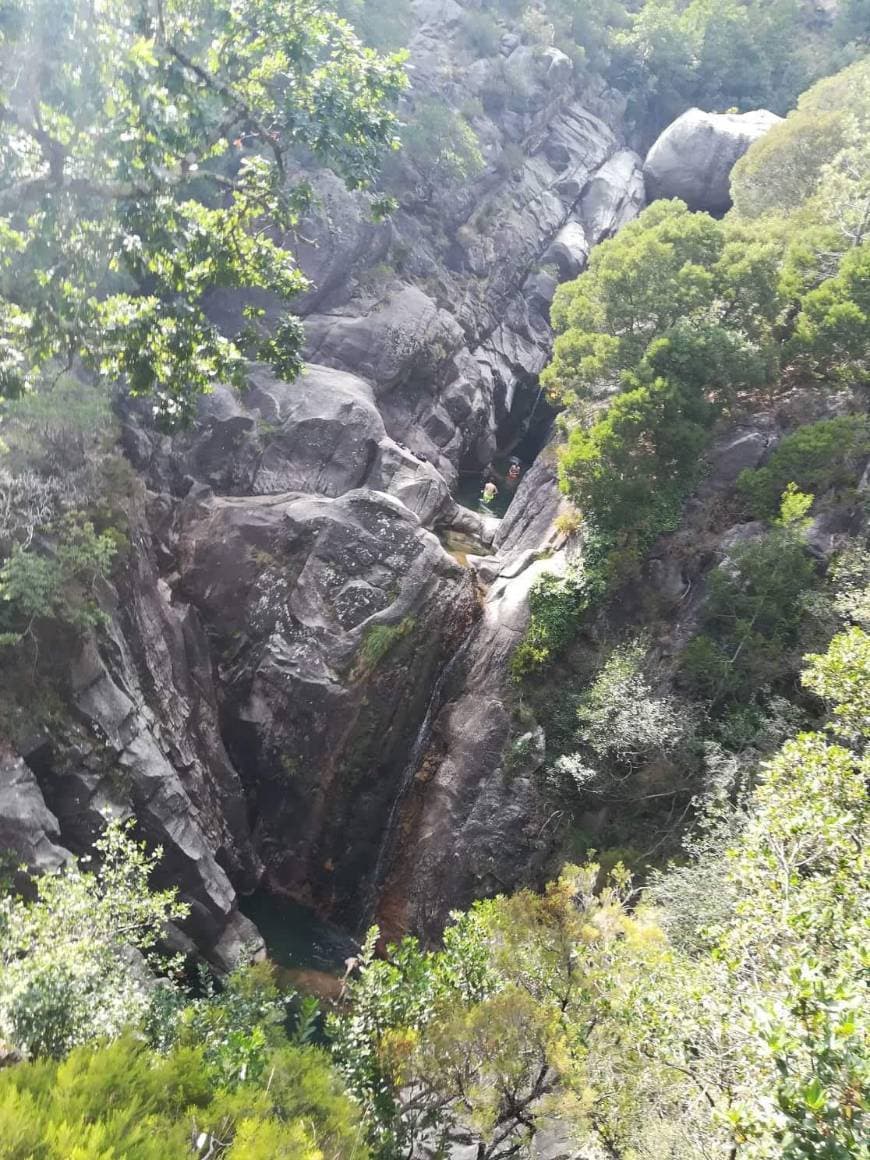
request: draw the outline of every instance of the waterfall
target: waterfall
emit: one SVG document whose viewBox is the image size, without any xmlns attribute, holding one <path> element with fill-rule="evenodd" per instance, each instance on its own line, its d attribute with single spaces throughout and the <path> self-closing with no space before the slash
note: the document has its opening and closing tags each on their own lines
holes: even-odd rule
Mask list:
<svg viewBox="0 0 870 1160">
<path fill-rule="evenodd" d="M 381 890 L 390 860 L 395 850 L 396 824 L 402 807 L 413 784 L 421 760 L 429 743 L 435 719 L 443 705 L 442 692 L 467 651 L 476 629 L 476 624 L 471 624 L 461 644 L 443 666 L 434 684 L 421 725 L 418 730 L 388 815 L 378 856 L 371 878 L 365 910 L 367 927 L 371 925 L 375 918 Z"/>
</svg>

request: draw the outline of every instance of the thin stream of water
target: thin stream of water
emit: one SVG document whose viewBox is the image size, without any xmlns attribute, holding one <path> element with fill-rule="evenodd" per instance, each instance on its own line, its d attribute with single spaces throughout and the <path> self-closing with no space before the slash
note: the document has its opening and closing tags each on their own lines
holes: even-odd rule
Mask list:
<svg viewBox="0 0 870 1160">
<path fill-rule="evenodd" d="M 367 907 L 367 927 L 374 920 L 380 890 L 395 846 L 395 825 L 401 808 L 414 781 L 422 757 L 431 737 L 434 720 L 442 706 L 442 693 L 448 681 L 466 652 L 475 629 L 473 624 L 462 643 L 443 667 L 434 685 L 423 721 L 418 731 L 408 759 L 404 767 L 398 790 L 392 803 L 371 882 Z"/>
</svg>

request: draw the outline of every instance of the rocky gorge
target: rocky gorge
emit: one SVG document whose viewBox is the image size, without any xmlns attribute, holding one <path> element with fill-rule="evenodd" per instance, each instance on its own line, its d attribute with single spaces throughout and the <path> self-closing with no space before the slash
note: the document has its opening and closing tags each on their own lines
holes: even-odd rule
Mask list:
<svg viewBox="0 0 870 1160">
<path fill-rule="evenodd" d="M 648 196 L 682 196 L 694 207 L 721 213 L 730 167 L 774 117 L 685 114 L 643 159 L 626 143 L 621 96 L 595 80 L 578 89 L 569 58 L 556 47 L 530 46 L 508 30 L 492 54 L 481 54 L 461 39 L 463 8 L 453 0 L 416 0 L 411 101 L 468 99 L 484 161 L 479 175 L 458 187 L 431 188 L 409 162 L 397 161 L 397 210 L 387 222 L 372 223 L 365 203 L 327 171 L 309 173 L 317 208 L 287 243 L 312 283 L 297 305 L 306 330 L 306 369 L 292 384 L 253 364 L 243 393 L 220 387 L 205 399 L 191 431 L 161 435 L 138 404 L 122 408 L 122 445 L 136 476 L 129 502 L 131 548 L 115 582 L 99 592 L 107 626 L 75 643 L 56 641 L 65 672 L 50 712 L 20 713 L 1 757 L 0 830 L 5 844 L 37 871 L 87 848 L 106 815 L 134 815 L 143 836 L 166 852 L 161 869 L 193 909 L 177 939 L 226 971 L 260 935 L 239 909 L 239 897 L 258 887 L 303 903 L 355 933 L 376 920 L 390 937 L 411 929 L 435 940 L 451 908 L 546 877 L 559 842 L 561 819 L 539 788 L 545 749 L 541 727 L 517 725 L 508 663 L 528 624 L 528 592 L 543 572 L 559 573 L 571 549 L 555 521 L 562 509 L 551 438 L 554 412 L 537 383 L 553 347 L 548 310 L 557 285 L 582 271 L 593 248 L 639 214 Z M 521 447 L 528 468 L 502 522 L 456 503 L 458 482 Z M 713 487 L 730 488 L 741 469 L 761 463 L 777 421 L 761 415 L 757 424 L 725 434 L 713 452 Z M 651 567 L 675 601 L 692 580 L 655 552 Z M 246 301 L 215 290 L 209 313 L 229 326 Z M 255 300 L 271 318 L 279 308 L 266 298 Z"/>
</svg>

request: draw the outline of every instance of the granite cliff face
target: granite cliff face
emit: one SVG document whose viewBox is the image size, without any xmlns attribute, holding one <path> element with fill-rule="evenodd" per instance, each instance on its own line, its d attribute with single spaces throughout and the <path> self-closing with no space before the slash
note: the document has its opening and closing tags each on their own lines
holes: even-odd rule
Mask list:
<svg viewBox="0 0 870 1160">
<path fill-rule="evenodd" d="M 204 401 L 196 428 L 172 439 L 156 432 L 135 406 L 123 414 L 123 446 L 140 479 L 131 508 L 132 545 L 115 587 L 101 594 L 108 627 L 72 647 L 56 688 L 64 707 L 1 759 L 0 830 L 22 859 L 43 870 L 87 846 L 106 813 L 135 814 L 143 835 L 165 848 L 164 872 L 194 908 L 179 944 L 191 939 L 222 970 L 259 939 L 238 908 L 238 895 L 262 883 L 354 928 L 377 915 L 391 934 L 413 927 L 435 937 L 448 910 L 480 894 L 537 879 L 544 872 L 559 828 L 537 789 L 544 739 L 533 730 L 516 745 L 507 663 L 528 622 L 528 590 L 542 571 L 564 567 L 566 548 L 553 526 L 560 507 L 549 428 L 553 419 L 536 380 L 550 353 L 549 306 L 557 283 L 582 271 L 591 249 L 637 214 L 645 202 L 641 160 L 620 142 L 620 98 L 605 91 L 576 92 L 569 60 L 555 48 L 532 48 L 508 32 L 493 57 L 478 58 L 458 35 L 463 8 L 452 0 L 418 0 L 411 100 L 471 101 L 486 166 L 473 182 L 429 190 L 407 162 L 392 179 L 400 207 L 388 223 L 371 223 L 364 204 L 326 171 L 310 175 L 320 203 L 292 243 L 313 287 L 299 302 L 307 333 L 309 365 L 297 383 L 283 383 L 253 365 L 245 393 L 220 389 Z M 459 506 L 454 497 L 461 472 L 476 471 L 521 443 L 527 456 L 543 446 L 502 523 Z M 245 303 L 215 293 L 209 307 L 217 319 L 237 316 Z M 457 533 L 464 537 L 461 558 L 447 550 Z"/>
</svg>

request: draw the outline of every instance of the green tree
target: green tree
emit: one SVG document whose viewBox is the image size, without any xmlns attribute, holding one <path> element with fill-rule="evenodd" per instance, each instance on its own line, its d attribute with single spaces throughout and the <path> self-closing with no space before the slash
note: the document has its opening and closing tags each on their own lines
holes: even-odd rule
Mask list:
<svg viewBox="0 0 870 1160">
<path fill-rule="evenodd" d="M 698 457 L 706 442 L 707 408 L 704 398 L 692 398 L 676 384 L 659 378 L 652 383 L 618 394 L 599 420 L 588 428 L 577 426 L 570 433 L 559 460 L 560 484 L 582 513 L 613 541 L 617 547 L 636 555 L 656 535 L 676 525 L 680 501 L 697 471 Z"/>
<path fill-rule="evenodd" d="M 544 373 L 542 381 L 553 396 L 567 403 L 604 383 L 614 385 L 621 373 L 638 366 L 650 343 L 680 321 L 710 304 L 714 283 L 711 269 L 722 254 L 724 243 L 722 227 L 706 214 L 691 214 L 682 202 L 657 202 L 613 238 L 593 250 L 588 270 L 573 282 L 560 285 L 553 304 L 552 321 L 557 334 L 553 360 Z"/>
<path fill-rule="evenodd" d="M 854 626 L 835 636 L 825 654 L 810 655 L 807 659 L 809 666 L 803 675 L 803 683 L 829 705 L 832 715 L 832 727 L 853 742 L 870 737 L 870 688 L 865 677 L 870 670 L 870 638 L 860 626 Z"/>
<path fill-rule="evenodd" d="M 838 53 L 833 31 L 813 27 L 804 6 L 797 0 L 650 0 L 636 5 L 628 26 L 614 35 L 614 57 L 610 80 L 630 95 L 632 113 L 647 135 L 653 135 L 692 105 L 712 110 L 767 108 L 784 114 L 812 81 L 829 70 Z"/>
<path fill-rule="evenodd" d="M 71 515 L 60 523 L 52 542 L 41 545 L 16 543 L 0 571 L 0 645 L 17 644 L 26 639 L 33 639 L 40 624 L 47 621 L 58 622 L 79 631 L 98 626 L 104 619 L 97 600 L 97 585 L 109 576 L 118 545 L 116 536 L 110 531 L 97 534 L 91 522 Z"/>
<path fill-rule="evenodd" d="M 799 428 L 780 442 L 763 468 L 744 470 L 738 480 L 738 487 L 750 502 L 754 515 L 767 519 L 775 515 L 781 503 L 782 494 L 791 482 L 802 490 L 820 494 L 833 488 L 857 485 L 859 468 L 870 449 L 870 430 L 866 416 L 856 415 L 823 420 Z"/>
<path fill-rule="evenodd" d="M 783 216 L 799 214 L 802 228 L 827 224 L 840 239 L 840 248 L 860 243 L 870 226 L 870 162 L 867 157 L 866 141 L 870 126 L 870 62 L 864 58 L 837 74 L 817 83 L 799 98 L 797 109 L 751 146 L 732 172 L 732 191 L 736 212 L 746 220 L 767 215 Z"/>
<path fill-rule="evenodd" d="M 870 375 L 870 358 L 868 354 L 868 336 L 870 332 L 870 247 L 862 245 L 850 250 L 843 258 L 837 274 L 803 296 L 794 326 L 794 332 L 787 348 L 788 357 L 797 367 L 811 370 L 821 378 L 866 384 Z"/>
<path fill-rule="evenodd" d="M 477 136 L 469 123 L 442 100 L 423 96 L 414 99 L 401 132 L 402 153 L 387 169 L 386 178 L 401 188 L 409 172 L 415 183 L 415 197 L 423 203 L 429 203 L 439 188 L 461 185 L 473 179 L 484 169 L 484 163 Z"/>
<path fill-rule="evenodd" d="M 147 964 L 164 965 L 154 953 L 166 922 L 186 916 L 187 907 L 178 902 L 176 890 L 154 892 L 148 883 L 161 851 L 150 854 L 130 837 L 130 826 L 112 822 L 95 844 L 96 869 L 87 869 L 87 860 L 70 863 L 58 872 L 33 881 L 34 899 L 8 894 L 0 900 L 0 1035 L 28 1056 L 60 1056 L 74 1046 L 95 1039 L 117 1036 L 127 1026 L 141 1021 L 151 1000 Z M 146 956 L 137 970 L 136 953 Z"/>
<path fill-rule="evenodd" d="M 667 755 L 686 739 L 690 723 L 683 708 L 669 695 L 657 695 L 645 670 L 646 650 L 644 642 L 637 640 L 613 650 L 599 673 L 579 702 L 577 713 L 580 729 L 579 735 L 599 757 L 612 760 L 631 769 L 658 756 Z"/>
<path fill-rule="evenodd" d="M 570 867 L 541 896 L 529 891 L 476 904 L 466 916 L 455 915 L 442 952 L 423 954 L 412 939 L 388 950 L 386 963 L 365 957 L 362 977 L 350 985 L 350 1013 L 332 1021 L 340 1061 L 351 1087 L 372 1111 L 386 1157 L 426 1135 L 443 1143 L 477 1141 L 480 1160 L 504 1160 L 519 1153 L 546 1112 L 560 1076 L 582 1073 L 588 1035 L 594 1031 L 597 1004 L 606 1002 L 607 968 L 627 932 L 642 943 L 649 935 L 644 919 L 629 917 L 624 908 L 627 880 L 619 868 L 601 890 L 596 890 L 598 866 Z M 371 1062 L 361 1070 L 360 1057 Z"/>
<path fill-rule="evenodd" d="M 795 651 L 799 646 L 805 599 L 816 583 L 815 565 L 806 550 L 806 515 L 813 497 L 801 494 L 792 486 L 783 495 L 781 512 L 772 529 L 760 538 L 733 546 L 726 560 L 710 574 L 702 619 L 702 632 L 691 641 L 684 652 L 683 668 L 688 689 L 710 700 L 716 713 L 736 704 L 752 704 L 757 694 L 797 671 Z"/>
<path fill-rule="evenodd" d="M 295 162 L 310 153 L 336 168 L 352 189 L 369 185 L 382 149 L 395 144 L 395 117 L 388 109 L 404 83 L 400 62 L 362 49 L 351 29 L 311 0 L 188 2 L 177 0 L 26 2 L 13 1 L 4 6 L 0 28 L 0 223 L 3 241 L 0 268 L 0 392 L 14 396 L 54 365 L 70 367 L 78 360 L 110 382 L 123 381 L 130 393 L 152 395 L 156 414 L 168 423 L 189 417 L 197 394 L 218 381 L 241 381 L 244 355 L 265 358 L 285 377 L 299 370 L 300 326 L 291 316 L 268 334 L 252 312 L 242 333 L 223 337 L 207 317 L 202 298 L 214 286 L 267 290 L 287 302 L 306 282 L 282 244 L 309 199 L 308 189 L 292 177 Z"/>
<path fill-rule="evenodd" d="M 852 750 L 820 733 L 799 735 L 762 767 L 737 811 L 719 797 L 714 829 L 687 848 L 714 896 L 668 915 L 692 865 L 665 873 L 648 900 L 634 898 L 623 870 L 604 883 L 596 866 L 569 869 L 540 895 L 528 890 L 476 904 L 447 928 L 444 951 L 425 953 L 410 939 L 375 961 L 371 940 L 361 976 L 350 987 L 350 1010 L 333 1021 L 341 1067 L 378 1124 L 401 1125 L 403 1152 L 419 1139 L 476 1145 L 479 1158 L 521 1156 L 545 1117 L 556 1117 L 591 1154 L 661 1160 L 703 1155 L 711 1160 L 866 1160 L 870 1034 L 866 940 L 870 815 L 865 756 L 870 653 L 864 637 L 851 632 L 840 637 L 825 656 L 812 658 L 806 680 L 832 704 L 835 730 L 853 740 Z M 371 1093 L 387 1095 L 388 1120 L 380 1120 Z M 397 1137 L 392 1134 L 384 1155 L 397 1155 Z M 795 519 L 802 502 L 793 496 L 787 506 Z"/>
</svg>

